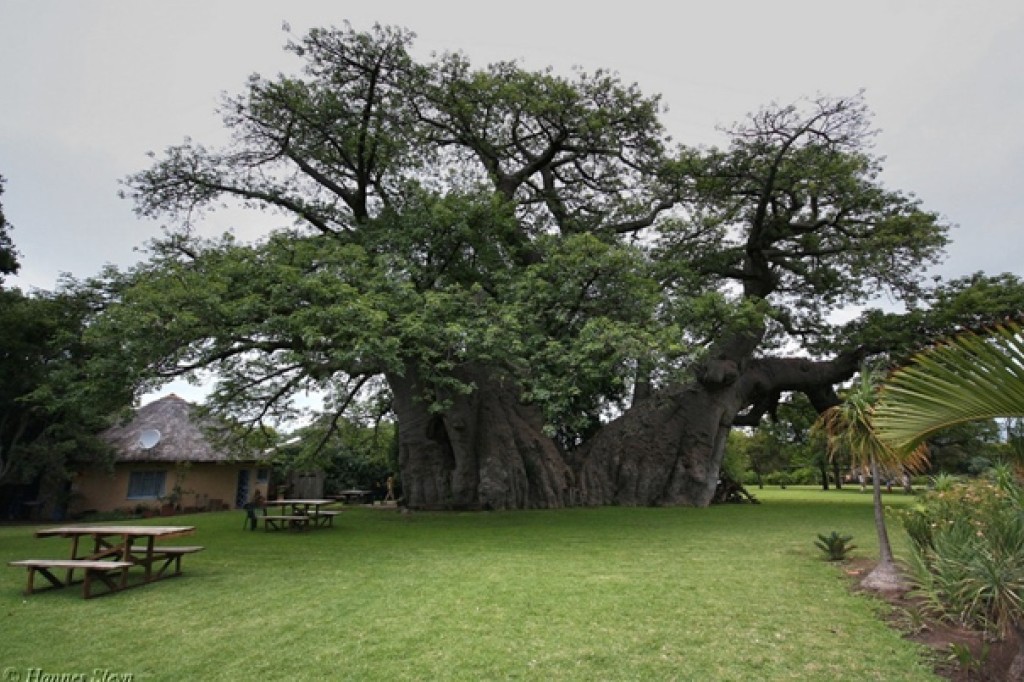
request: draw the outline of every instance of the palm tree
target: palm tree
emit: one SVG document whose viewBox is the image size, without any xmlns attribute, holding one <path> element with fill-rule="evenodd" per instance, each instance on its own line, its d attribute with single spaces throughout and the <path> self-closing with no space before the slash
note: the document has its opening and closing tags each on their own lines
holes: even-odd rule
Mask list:
<svg viewBox="0 0 1024 682">
<path fill-rule="evenodd" d="M 827 437 L 829 456 L 846 455 L 854 465 L 869 469 L 872 479 L 875 523 L 879 546 L 879 563 L 861 582 L 862 587 L 882 591 L 894 591 L 902 588 L 902 581 L 893 557 L 882 506 L 880 474 L 885 471 L 917 470 L 926 462 L 924 446 L 899 451 L 878 436 L 873 424 L 874 409 L 878 394 L 877 379 L 871 371 L 862 368 L 857 382 L 847 391 L 843 402 L 822 412 L 815 427 Z"/>
<path fill-rule="evenodd" d="M 951 426 L 971 421 L 1024 416 L 1024 336 L 1018 324 L 1006 324 L 985 335 L 966 333 L 917 355 L 909 365 L 896 371 L 887 382 L 875 418 L 875 425 L 881 435 L 902 449 L 913 448 L 937 432 Z"/>
</svg>

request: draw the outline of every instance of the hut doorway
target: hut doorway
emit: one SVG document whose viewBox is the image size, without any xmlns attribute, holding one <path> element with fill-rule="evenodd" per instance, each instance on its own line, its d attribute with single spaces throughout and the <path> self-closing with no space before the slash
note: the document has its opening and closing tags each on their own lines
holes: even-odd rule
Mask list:
<svg viewBox="0 0 1024 682">
<path fill-rule="evenodd" d="M 238 473 L 236 490 L 235 507 L 240 508 L 244 507 L 249 502 L 250 478 L 250 471 L 247 469 L 241 469 Z"/>
</svg>

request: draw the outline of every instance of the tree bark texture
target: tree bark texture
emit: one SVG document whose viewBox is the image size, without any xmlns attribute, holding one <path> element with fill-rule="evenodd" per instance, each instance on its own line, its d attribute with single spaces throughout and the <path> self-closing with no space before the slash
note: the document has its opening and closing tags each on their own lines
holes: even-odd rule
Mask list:
<svg viewBox="0 0 1024 682">
<path fill-rule="evenodd" d="M 894 560 L 886 526 L 881 496 L 881 489 L 880 472 L 876 459 L 872 456 L 870 463 L 870 470 L 872 478 L 873 492 L 874 517 L 879 545 L 879 563 L 861 581 L 861 588 L 881 592 L 892 592 L 903 591 L 906 587 L 905 582 Z"/>
<path fill-rule="evenodd" d="M 571 503 L 572 473 L 552 439 L 544 434 L 540 411 L 519 402 L 517 389 L 482 369 L 465 371 L 460 379 L 473 382 L 477 387 L 471 394 L 451 396 L 450 407 L 439 413 L 432 413 L 423 397 L 423 389 L 415 371 L 410 369 L 402 376 L 388 376 L 395 399 L 395 409 L 400 422 L 399 459 L 406 506 L 419 509 L 521 509 L 562 507 Z"/>
<path fill-rule="evenodd" d="M 769 403 L 765 400 L 783 391 L 800 391 L 817 394 L 816 401 L 826 403 L 821 389 L 854 374 L 857 364 L 852 359 L 844 358 L 830 362 L 817 362 L 801 359 L 766 358 L 744 362 L 730 359 L 709 368 L 700 381 L 655 392 L 652 397 L 636 404 L 619 418 L 608 424 L 582 448 L 574 463 L 577 468 L 581 503 L 589 505 L 614 504 L 648 506 L 671 505 L 707 506 L 714 496 L 729 432 L 742 417 L 741 412 L 752 405 Z"/>
<path fill-rule="evenodd" d="M 736 409 L 730 391 L 709 391 L 701 385 L 689 385 L 659 392 L 634 406 L 619 418 L 608 424 L 582 448 L 574 462 L 579 471 L 579 500 L 584 505 L 619 505 L 632 506 L 677 505 L 707 506 L 714 494 L 725 443 Z"/>
</svg>

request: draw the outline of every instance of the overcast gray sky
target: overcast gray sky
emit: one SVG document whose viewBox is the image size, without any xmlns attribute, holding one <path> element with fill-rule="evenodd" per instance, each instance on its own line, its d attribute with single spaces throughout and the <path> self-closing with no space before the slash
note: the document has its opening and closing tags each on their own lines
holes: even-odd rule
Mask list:
<svg viewBox="0 0 1024 682">
<path fill-rule="evenodd" d="M 297 72 L 298 58 L 284 51 L 283 21 L 299 36 L 313 26 L 395 24 L 416 32 L 416 52 L 464 51 L 476 65 L 514 58 L 531 67 L 611 69 L 651 94 L 660 93 L 669 109 L 664 122 L 676 141 L 693 145 L 722 143 L 715 126 L 731 124 L 770 101 L 785 103 L 816 94 L 849 95 L 863 88 L 881 134 L 875 149 L 887 158 L 885 182 L 913 194 L 957 226 L 941 275 L 954 276 L 978 271 L 1023 273 L 1021 232 L 1024 222 L 1024 3 L 1019 0 L 862 0 L 858 2 L 799 0 L 629 1 L 614 4 L 523 0 L 511 3 L 453 0 L 287 0 L 0 0 L 0 173 L 8 180 L 2 204 L 22 256 L 22 272 L 11 284 L 53 290 L 60 272 L 86 278 L 108 262 L 127 267 L 140 257 L 134 249 L 159 233 L 160 223 L 135 218 L 130 203 L 117 197 L 119 179 L 148 165 L 146 154 L 181 142 L 185 136 L 212 143 L 223 137 L 215 107 L 221 92 L 238 92 L 249 73 Z M 208 225 L 213 234 L 235 226 L 243 237 L 255 228 L 239 215 L 224 215 Z"/>
</svg>

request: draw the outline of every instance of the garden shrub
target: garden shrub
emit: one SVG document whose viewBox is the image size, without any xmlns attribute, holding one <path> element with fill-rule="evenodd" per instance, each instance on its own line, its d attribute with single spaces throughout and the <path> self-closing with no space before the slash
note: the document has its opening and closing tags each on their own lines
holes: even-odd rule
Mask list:
<svg viewBox="0 0 1024 682">
<path fill-rule="evenodd" d="M 788 471 L 774 471 L 768 473 L 763 476 L 763 481 L 765 485 L 775 485 L 784 486 L 792 484 L 793 482 Z"/>
<path fill-rule="evenodd" d="M 1021 487 L 1003 472 L 992 479 L 976 479 L 961 483 L 943 482 L 903 514 L 903 522 L 911 541 L 910 577 L 917 595 L 923 598 L 928 609 L 938 616 L 963 625 L 999 634 L 1024 622 L 1024 521 Z"/>
<path fill-rule="evenodd" d="M 790 475 L 792 484 L 797 485 L 821 485 L 821 471 L 816 467 L 800 467 L 792 471 Z"/>
<path fill-rule="evenodd" d="M 993 463 L 990 459 L 982 456 L 973 456 L 967 463 L 966 469 L 968 474 L 972 476 L 978 476 L 985 473 L 987 471 L 992 467 Z"/>
<path fill-rule="evenodd" d="M 743 485 L 748 486 L 759 485 L 762 481 L 758 473 L 747 468 L 742 474 L 740 481 Z"/>
<path fill-rule="evenodd" d="M 819 469 L 815 467 L 801 467 L 795 469 L 769 472 L 764 474 L 761 481 L 766 485 L 821 485 L 821 474 Z M 743 475 L 743 482 L 748 485 L 759 483 L 756 473 L 748 470 Z"/>
</svg>

